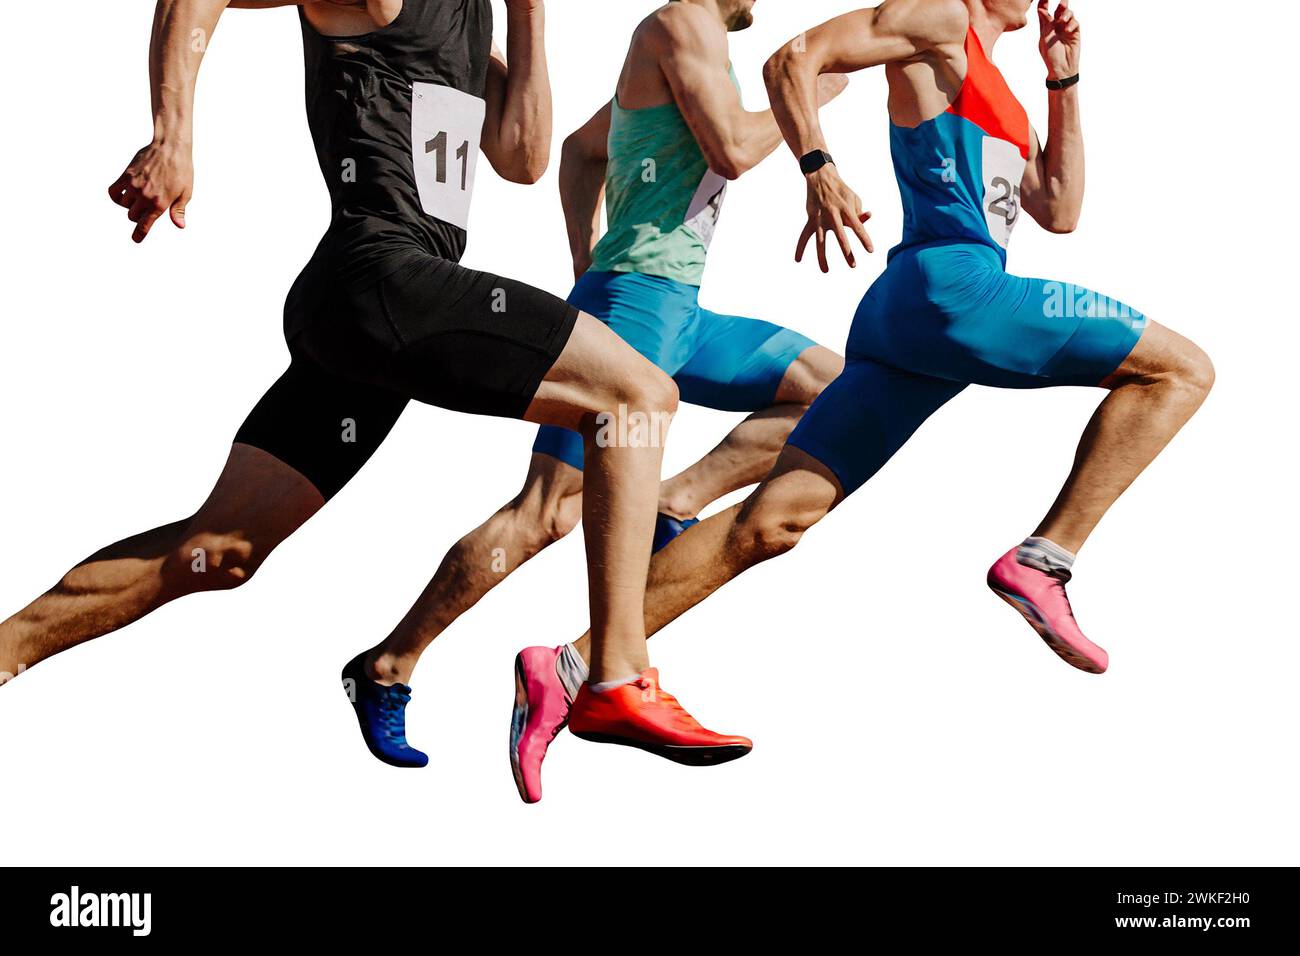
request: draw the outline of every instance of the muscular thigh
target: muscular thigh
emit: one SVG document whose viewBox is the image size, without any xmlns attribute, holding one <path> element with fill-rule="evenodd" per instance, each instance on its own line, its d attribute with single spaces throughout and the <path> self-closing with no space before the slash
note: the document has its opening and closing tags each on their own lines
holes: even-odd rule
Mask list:
<svg viewBox="0 0 1300 956">
<path fill-rule="evenodd" d="M 818 348 L 814 342 L 801 334 L 769 322 L 701 309 L 692 355 L 674 375 L 683 401 L 728 411 L 756 411 L 780 401 L 798 401 L 789 393 L 812 391 L 805 375 L 814 369 L 807 362 L 788 384 L 787 377 L 802 356 Z M 787 398 L 779 395 L 786 384 Z"/>
<path fill-rule="evenodd" d="M 327 501 L 350 481 L 384 441 L 409 401 L 395 392 L 329 374 L 301 353 L 294 355 L 290 365 L 254 407 L 234 437 L 235 447 L 252 446 L 305 479 Z"/>
<path fill-rule="evenodd" d="M 330 375 L 305 356 L 294 354 L 289 367 L 262 397 L 236 433 L 228 460 L 206 501 L 193 518 L 178 528 L 182 543 L 181 564 L 189 566 L 188 553 L 197 547 L 214 554 L 230 553 L 237 557 L 245 575 L 349 482 L 384 441 L 408 402 L 404 397 L 387 390 Z"/>
<path fill-rule="evenodd" d="M 963 245 L 907 250 L 897 255 L 863 300 L 854 319 L 848 346 L 849 357 L 864 357 L 925 376 L 1005 388 L 1034 388 L 1062 385 L 1098 385 L 1121 364 L 1139 338 L 1147 320 L 1123 303 L 1070 283 L 1014 276 L 1005 271 L 995 251 L 981 246 Z"/>
<path fill-rule="evenodd" d="M 596 412 L 617 409 L 621 404 L 648 394 L 661 382 L 671 383 L 660 369 L 629 345 L 601 321 L 586 313 L 579 313 L 572 332 L 562 352 L 544 377 L 523 417 L 527 420 L 568 429 L 579 429 L 584 418 Z M 665 396 L 667 404 L 672 404 L 670 396 Z"/>
<path fill-rule="evenodd" d="M 697 289 L 669 279 L 629 272 L 622 273 L 589 271 L 579 278 L 569 297 L 570 303 L 598 321 L 641 356 L 668 375 L 674 375 L 690 357 L 700 319 Z M 618 352 L 605 337 L 589 337 L 586 331 L 571 337 L 571 354 L 564 356 L 543 387 L 542 397 L 549 399 L 571 392 L 573 401 L 584 397 L 570 387 L 580 382 L 587 393 L 591 382 L 608 361 L 607 355 Z M 571 429 L 545 424 L 539 431 L 533 449 L 535 453 L 548 455 L 580 471 L 585 463 L 582 437 Z M 629 360 L 628 374 L 634 373 L 639 364 Z M 563 379 L 573 375 L 572 383 Z"/>
<path fill-rule="evenodd" d="M 476 414 L 521 418 L 570 338 L 578 312 L 558 297 L 505 277 L 468 269 L 450 261 L 423 254 L 409 254 L 386 277 L 358 288 L 340 281 L 325 289 L 304 290 L 303 296 L 318 305 L 291 343 L 331 375 L 380 387 L 428 404 Z"/>
<path fill-rule="evenodd" d="M 966 387 L 962 383 L 917 374 L 869 360 L 851 358 L 840 376 L 826 388 L 803 415 L 787 443 L 812 457 L 836 477 L 842 497 L 853 493 L 882 468 L 930 415 Z"/>
</svg>

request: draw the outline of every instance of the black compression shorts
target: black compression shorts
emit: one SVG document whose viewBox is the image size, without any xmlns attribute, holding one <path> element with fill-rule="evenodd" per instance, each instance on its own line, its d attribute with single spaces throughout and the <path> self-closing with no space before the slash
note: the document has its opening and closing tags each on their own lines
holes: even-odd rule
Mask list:
<svg viewBox="0 0 1300 956">
<path fill-rule="evenodd" d="M 392 271 L 376 282 L 358 285 L 338 278 L 337 263 L 319 254 L 300 276 L 286 303 L 286 336 L 292 348 L 335 376 L 394 391 L 424 403 L 471 413 L 520 419 L 566 344 L 577 317 L 577 310 L 560 298 L 511 279 L 467 269 L 451 261 L 418 251 L 397 256 Z"/>
<path fill-rule="evenodd" d="M 289 368 L 261 399 L 235 437 L 235 441 L 261 448 L 305 475 L 328 500 L 350 480 L 385 439 L 409 399 L 469 413 L 521 418 L 543 379 L 567 343 L 579 312 L 560 298 L 513 280 L 467 269 L 449 261 L 421 253 L 408 256 L 388 276 L 374 283 L 354 288 L 318 255 L 299 277 L 286 303 L 285 323 L 292 360 Z"/>
<path fill-rule="evenodd" d="M 288 368 L 258 402 L 236 434 L 234 441 L 262 449 L 304 475 L 327 501 L 346 485 L 382 444 L 409 401 L 402 395 L 328 374 L 307 358 L 295 353 Z"/>
</svg>

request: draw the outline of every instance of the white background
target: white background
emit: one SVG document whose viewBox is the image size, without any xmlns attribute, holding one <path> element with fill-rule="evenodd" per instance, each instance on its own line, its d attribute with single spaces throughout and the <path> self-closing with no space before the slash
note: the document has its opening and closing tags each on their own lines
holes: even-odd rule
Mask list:
<svg viewBox="0 0 1300 956">
<path fill-rule="evenodd" d="M 1079 560 L 1070 593 L 1086 631 L 1111 652 L 1111 673 L 1096 678 L 1067 668 L 982 583 L 987 564 L 1031 530 L 1052 499 L 1099 393 L 1081 389 L 1019 394 L 973 387 L 935 417 L 894 461 L 787 557 L 754 570 L 667 630 L 651 647 L 666 683 L 706 725 L 754 737 L 753 754 L 719 769 L 692 769 L 561 735 L 546 766 L 544 803 L 519 802 L 506 759 L 512 657 L 521 646 L 572 639 L 586 620 L 581 538 L 575 534 L 528 566 L 440 639 L 417 671 L 409 737 L 433 756 L 425 771 L 394 771 L 366 754 L 337 681 L 343 662 L 387 633 L 453 540 L 518 490 L 532 428 L 413 406 L 363 473 L 237 592 L 187 598 L 118 633 L 47 662 L 0 689 L 1 860 L 24 864 L 495 863 L 1296 864 L 1295 684 L 1300 655 L 1292 614 L 1295 464 L 1294 68 L 1273 41 L 1300 32 L 1300 5 L 1274 0 L 1243 7 L 1080 0 L 1090 196 L 1077 234 L 1053 238 L 1025 219 L 1012 244 L 1011 269 L 1082 283 L 1125 300 L 1199 342 L 1217 362 L 1218 386 L 1202 412 L 1106 518 Z M 197 105 L 197 185 L 184 234 L 162 221 L 141 248 L 104 190 L 150 133 L 146 57 L 152 5 L 81 3 L 58 11 L 33 3 L 7 9 L 4 93 L 6 213 L 0 389 L 7 438 L 0 477 L 0 612 L 13 613 L 81 557 L 119 537 L 190 514 L 205 496 L 243 416 L 285 365 L 280 304 L 327 222 L 328 205 L 303 118 L 300 38 L 294 10 L 228 12 L 204 64 Z M 784 150 L 731 187 L 703 291 L 706 306 L 782 322 L 840 349 L 856 303 L 900 233 L 900 208 L 888 157 L 883 75 L 858 75 L 824 120 L 841 171 L 873 210 L 878 255 L 825 277 L 790 260 L 802 217 L 802 180 Z M 559 140 L 610 95 L 631 29 L 653 2 L 553 0 L 547 13 L 558 144 L 546 179 L 527 189 L 481 175 L 466 260 L 565 294 L 571 279 L 556 183 Z M 765 107 L 760 64 L 784 39 L 855 4 L 759 2 L 755 27 L 732 41 L 748 107 Z M 1046 104 L 1034 33 L 1028 30 L 1000 42 L 995 57 L 1043 132 Z M 677 470 L 711 447 L 737 416 L 686 407 L 674 428 L 666 468 Z"/>
</svg>

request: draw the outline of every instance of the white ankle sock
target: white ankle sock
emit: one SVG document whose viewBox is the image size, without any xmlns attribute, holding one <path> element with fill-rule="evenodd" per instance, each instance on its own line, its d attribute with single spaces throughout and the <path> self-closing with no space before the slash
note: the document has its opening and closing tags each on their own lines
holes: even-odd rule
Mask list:
<svg viewBox="0 0 1300 956">
<path fill-rule="evenodd" d="M 623 678 L 601 682 L 588 684 L 593 693 L 605 693 L 634 682 L 640 679 L 641 674 L 634 674 Z"/>
<path fill-rule="evenodd" d="M 1045 573 L 1064 577 L 1068 580 L 1075 559 L 1075 555 L 1046 538 L 1030 536 L 1018 548 L 1016 558 L 1019 563 Z"/>
<path fill-rule="evenodd" d="M 583 683 L 585 683 L 589 675 L 589 668 L 573 644 L 565 644 L 561 650 L 556 661 L 556 668 L 557 674 L 570 700 L 574 699 Z"/>
</svg>

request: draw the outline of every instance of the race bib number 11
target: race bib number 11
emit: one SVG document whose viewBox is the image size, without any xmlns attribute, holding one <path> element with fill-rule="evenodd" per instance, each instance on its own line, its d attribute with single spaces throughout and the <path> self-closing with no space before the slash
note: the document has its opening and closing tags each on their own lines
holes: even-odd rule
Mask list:
<svg viewBox="0 0 1300 956">
<path fill-rule="evenodd" d="M 463 229 L 467 228 L 469 211 L 486 105 L 483 99 L 446 87 L 424 82 L 414 82 L 412 89 L 412 138 L 413 166 L 421 207 L 426 214 Z"/>
</svg>

